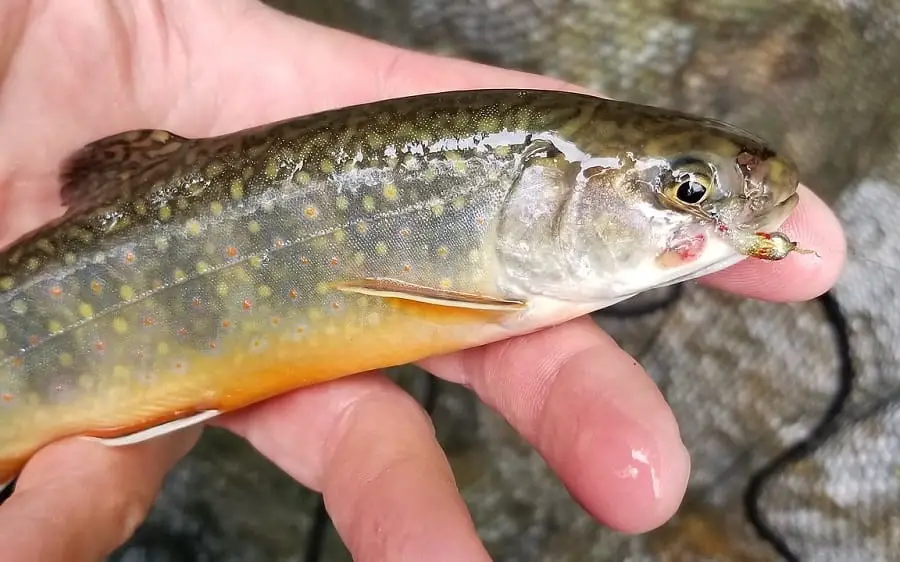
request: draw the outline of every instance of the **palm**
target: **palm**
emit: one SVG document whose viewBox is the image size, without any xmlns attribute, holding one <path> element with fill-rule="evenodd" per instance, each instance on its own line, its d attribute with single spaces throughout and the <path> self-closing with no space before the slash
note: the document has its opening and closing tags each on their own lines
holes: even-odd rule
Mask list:
<svg viewBox="0 0 900 562">
<path fill-rule="evenodd" d="M 19 0 L 0 9 L 0 246 L 61 212 L 56 174 L 61 160 L 86 142 L 130 128 L 164 128 L 185 136 L 207 136 L 336 106 L 427 91 L 481 87 L 568 87 L 553 80 L 410 53 L 287 18 L 251 0 L 110 2 L 91 0 L 79 3 L 78 12 L 68 3 Z M 544 456 L 584 506 L 599 519 L 616 528 L 637 531 L 658 525 L 673 512 L 683 494 L 687 465 L 671 414 L 647 376 L 590 322 L 577 321 L 538 334 L 426 362 L 432 373 L 469 386 L 510 421 Z M 305 485 L 323 490 L 337 527 L 357 557 L 395 559 L 433 557 L 436 541 L 457 559 L 485 558 L 438 446 L 414 402 L 379 374 L 367 374 L 288 394 L 222 420 Z M 102 555 L 127 537 L 144 514 L 166 469 L 192 444 L 195 433 L 187 432 L 126 449 L 111 450 L 75 440 L 46 448 L 25 468 L 18 491 L 0 510 L 0 540 L 22 560 L 36 560 L 51 547 L 72 557 Z M 805 191 L 794 234 L 829 257 L 819 262 L 792 261 L 767 269 L 745 263 L 718 277 L 713 283 L 752 296 L 781 300 L 807 299 L 829 287 L 841 268 L 844 246 L 839 227 L 821 202 Z M 649 452 L 650 462 L 631 483 L 615 478 L 636 448 Z"/>
</svg>

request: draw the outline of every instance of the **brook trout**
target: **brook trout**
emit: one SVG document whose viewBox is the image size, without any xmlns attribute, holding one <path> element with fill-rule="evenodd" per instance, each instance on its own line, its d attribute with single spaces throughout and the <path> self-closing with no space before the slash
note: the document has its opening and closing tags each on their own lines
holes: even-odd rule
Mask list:
<svg viewBox="0 0 900 562">
<path fill-rule="evenodd" d="M 72 155 L 61 170 L 61 197 L 68 210 L 62 217 L 20 238 L 0 253 L 0 482 L 14 478 L 34 452 L 55 440 L 74 435 L 118 446 L 148 439 L 303 386 L 532 332 L 616 303 L 639 293 L 720 270 L 748 256 L 777 260 L 798 248 L 776 229 L 797 205 L 796 167 L 755 136 L 721 122 L 582 94 L 547 91 L 483 90 L 422 95 L 333 110 L 215 137 L 188 139 L 163 130 L 132 131 L 95 141 Z"/>
</svg>

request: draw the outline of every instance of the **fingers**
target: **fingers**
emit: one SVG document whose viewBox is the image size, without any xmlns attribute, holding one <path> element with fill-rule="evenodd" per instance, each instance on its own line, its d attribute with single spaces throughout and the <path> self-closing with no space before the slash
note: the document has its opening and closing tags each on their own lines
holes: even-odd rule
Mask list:
<svg viewBox="0 0 900 562">
<path fill-rule="evenodd" d="M 587 317 L 544 331 L 496 344 L 423 361 L 422 365 L 438 376 L 470 386 L 484 402 L 496 409 L 540 452 L 578 502 L 602 523 L 624 532 L 643 532 L 661 525 L 676 511 L 685 491 L 690 465 L 673 416 L 658 389 L 638 365 Z"/>
<path fill-rule="evenodd" d="M 824 201 L 806 187 L 800 186 L 800 204 L 781 230 L 802 247 L 817 252 L 819 256 L 793 253 L 781 262 L 767 262 L 755 259 L 748 259 L 730 268 L 704 278 L 703 282 L 708 285 L 749 297 L 774 301 L 800 301 L 817 297 L 832 287 L 842 271 L 846 255 L 846 243 L 840 223 Z"/>
<path fill-rule="evenodd" d="M 330 515 L 345 544 L 358 560 L 397 560 L 470 561 L 489 560 L 456 487 L 451 470 L 436 440 L 428 417 L 413 399 L 382 375 L 369 373 L 293 392 L 223 418 L 216 422 L 245 437 L 259 450 L 300 482 L 322 491 Z"/>
<path fill-rule="evenodd" d="M 195 443 L 200 433 L 199 427 L 128 447 L 112 448 L 78 439 L 70 439 L 49 446 L 37 454 L 26 466 L 18 480 L 15 492 L 0 508 L 0 542 L 4 553 L 13 553 L 9 559 L 19 562 L 41 562 L 61 560 L 100 561 L 129 538 L 146 516 L 159 490 L 164 475 Z"/>
</svg>

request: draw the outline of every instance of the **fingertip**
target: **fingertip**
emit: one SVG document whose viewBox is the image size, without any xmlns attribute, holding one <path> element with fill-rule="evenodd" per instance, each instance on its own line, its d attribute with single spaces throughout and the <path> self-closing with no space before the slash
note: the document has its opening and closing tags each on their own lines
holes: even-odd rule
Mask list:
<svg viewBox="0 0 900 562">
<path fill-rule="evenodd" d="M 826 202 L 805 186 L 801 185 L 798 190 L 800 201 L 797 208 L 780 230 L 786 234 L 801 247 L 816 253 L 812 254 L 793 253 L 783 260 L 772 263 L 750 258 L 734 266 L 703 278 L 704 284 L 744 296 L 768 301 L 793 302 L 813 299 L 830 290 L 840 277 L 846 258 L 847 246 L 843 229 L 839 220 Z"/>
<path fill-rule="evenodd" d="M 659 527 L 674 515 L 685 494 L 690 468 L 689 456 L 681 440 L 675 418 L 658 389 L 621 351 L 621 357 L 613 357 L 609 350 L 603 350 L 607 373 L 597 373 L 597 352 L 589 351 L 571 360 L 566 369 L 570 374 L 558 382 L 548 399 L 546 421 L 540 438 L 541 448 L 559 472 L 568 490 L 587 512 L 613 530 L 624 533 L 643 533 Z"/>
</svg>

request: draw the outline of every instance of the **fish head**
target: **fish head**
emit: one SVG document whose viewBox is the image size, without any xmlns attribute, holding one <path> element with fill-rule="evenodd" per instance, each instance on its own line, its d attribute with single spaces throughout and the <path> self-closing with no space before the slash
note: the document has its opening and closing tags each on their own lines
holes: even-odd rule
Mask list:
<svg viewBox="0 0 900 562">
<path fill-rule="evenodd" d="M 748 257 L 748 242 L 765 230 L 778 228 L 798 205 L 798 170 L 793 162 L 750 133 L 716 121 L 686 116 L 648 116 L 644 122 L 631 125 L 630 130 L 645 132 L 638 140 L 598 139 L 592 151 L 591 138 L 573 143 L 584 150 L 576 172 L 567 175 L 566 196 L 547 231 L 532 227 L 535 233 L 519 232 L 520 240 L 534 239 L 529 257 L 520 258 L 519 266 L 530 259 L 529 291 L 603 306 L 652 289 L 700 277 L 728 267 Z M 526 274 L 523 267 L 518 267 L 520 281 Z M 537 236 L 545 238 L 542 251 Z"/>
</svg>

